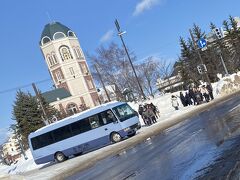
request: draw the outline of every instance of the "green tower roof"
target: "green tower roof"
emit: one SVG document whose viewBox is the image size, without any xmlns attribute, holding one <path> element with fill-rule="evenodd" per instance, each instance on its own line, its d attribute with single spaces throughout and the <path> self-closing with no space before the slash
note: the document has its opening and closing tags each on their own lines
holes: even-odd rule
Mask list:
<svg viewBox="0 0 240 180">
<path fill-rule="evenodd" d="M 58 32 L 62 34 L 62 36 L 58 36 L 57 39 L 58 39 L 65 36 L 66 37 L 72 36 L 75 37 L 75 35 L 73 31 L 71 29 L 64 25 L 58 22 L 51 22 L 53 23 L 46 24 L 43 30 L 41 35 L 40 44 L 42 44 L 42 40 L 45 36 L 46 37 L 50 39 L 48 41 L 44 41 L 46 42 L 54 40 L 54 34 Z M 55 38 L 56 40 L 56 37 Z"/>
</svg>

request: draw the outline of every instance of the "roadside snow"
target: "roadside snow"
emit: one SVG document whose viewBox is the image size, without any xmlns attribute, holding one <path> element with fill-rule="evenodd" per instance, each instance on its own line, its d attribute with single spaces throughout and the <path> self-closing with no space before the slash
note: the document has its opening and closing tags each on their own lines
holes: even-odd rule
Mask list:
<svg viewBox="0 0 240 180">
<path fill-rule="evenodd" d="M 134 109 L 138 112 L 138 107 L 140 103 L 147 103 L 151 102 L 158 107 L 158 108 L 160 112 L 160 118 L 158 119 L 158 123 L 157 123 L 152 126 L 159 125 L 163 122 L 167 121 L 172 118 L 184 114 L 197 107 L 198 106 L 191 105 L 193 106 L 183 107 L 182 105 L 179 98 L 178 99 L 180 106 L 179 110 L 175 110 L 171 105 L 171 93 L 170 93 L 159 96 L 157 96 L 153 99 L 148 100 L 144 102 L 136 103 L 129 103 L 132 107 Z M 25 152 L 28 158 L 26 161 L 23 156 L 16 164 L 12 164 L 11 166 L 1 165 L 0 166 L 0 179 L 6 175 L 11 174 L 18 174 L 36 169 L 38 169 L 45 165 L 46 164 L 38 165 L 35 164 L 31 154 L 30 150 L 29 150 Z M 236 90 L 240 87 L 240 72 L 236 73 L 238 74 L 234 74 L 227 77 L 223 77 L 219 76 L 220 80 L 217 82 L 212 84 L 213 88 L 213 93 L 215 98 L 218 98 L 229 93 L 231 93 Z M 144 131 L 149 127 L 144 127 L 140 129 L 140 131 Z M 176 92 L 172 94 L 179 96 L 179 92 Z M 144 124 L 142 119 L 140 117 L 140 121 L 142 125 Z"/>
</svg>

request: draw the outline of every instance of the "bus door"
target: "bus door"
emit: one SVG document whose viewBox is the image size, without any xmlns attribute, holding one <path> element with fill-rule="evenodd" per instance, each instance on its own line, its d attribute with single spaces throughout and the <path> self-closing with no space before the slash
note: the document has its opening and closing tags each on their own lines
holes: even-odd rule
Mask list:
<svg viewBox="0 0 240 180">
<path fill-rule="evenodd" d="M 117 132 L 121 130 L 121 126 L 118 120 L 112 111 L 113 110 L 108 109 L 110 110 L 103 111 L 105 112 L 100 113 L 101 118 L 104 128 L 105 131 L 108 136 L 111 132 Z"/>
</svg>

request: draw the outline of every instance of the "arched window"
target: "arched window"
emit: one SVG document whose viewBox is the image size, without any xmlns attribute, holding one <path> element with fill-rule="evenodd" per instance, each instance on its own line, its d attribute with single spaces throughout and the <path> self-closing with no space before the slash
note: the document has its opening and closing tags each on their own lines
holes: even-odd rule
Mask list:
<svg viewBox="0 0 240 180">
<path fill-rule="evenodd" d="M 78 48 L 77 47 L 77 52 L 79 56 L 79 57 L 83 57 L 82 51 Z"/>
<path fill-rule="evenodd" d="M 46 36 L 42 38 L 41 43 L 43 45 L 51 41 L 51 39 L 47 36 Z"/>
<path fill-rule="evenodd" d="M 47 54 L 47 58 L 49 66 L 53 66 L 54 64 L 54 62 L 52 56 L 48 55 Z"/>
<path fill-rule="evenodd" d="M 57 64 L 58 63 L 56 55 L 53 51 L 52 53 L 52 57 L 54 64 Z"/>
<path fill-rule="evenodd" d="M 72 57 L 69 47 L 65 46 L 61 46 L 59 50 L 63 61 L 70 59 L 72 59 Z"/>
<path fill-rule="evenodd" d="M 66 37 L 64 33 L 60 32 L 56 32 L 53 37 L 54 40 Z"/>
<path fill-rule="evenodd" d="M 77 105 L 75 103 L 71 103 L 67 105 L 67 110 L 68 114 L 72 115 L 78 113 Z"/>
<path fill-rule="evenodd" d="M 71 37 L 76 37 L 74 32 L 70 31 L 68 31 L 68 36 Z"/>
</svg>

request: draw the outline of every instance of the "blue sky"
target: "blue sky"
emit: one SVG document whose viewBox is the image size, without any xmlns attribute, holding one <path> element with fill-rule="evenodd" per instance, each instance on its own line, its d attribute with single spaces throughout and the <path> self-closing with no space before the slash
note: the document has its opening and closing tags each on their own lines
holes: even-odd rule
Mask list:
<svg viewBox="0 0 240 180">
<path fill-rule="evenodd" d="M 13 123 L 12 116 L 12 107 L 15 98 L 16 90 L 20 88 L 25 91 L 33 92 L 30 84 L 33 82 L 42 82 L 36 85 L 43 91 L 51 89 L 51 83 L 49 74 L 44 60 L 39 47 L 39 41 L 44 25 L 52 21 L 58 21 L 72 29 L 77 35 L 84 52 L 93 54 L 96 48 L 101 44 L 107 44 L 112 41 L 120 44 L 120 40 L 117 36 L 113 20 L 118 19 L 123 30 L 128 31 L 124 38 L 127 45 L 136 55 L 139 60 L 152 55 L 162 59 L 174 61 L 179 54 L 180 50 L 178 41 L 180 36 L 188 37 L 188 29 L 195 23 L 199 25 L 207 32 L 209 31 L 209 24 L 211 21 L 220 27 L 223 20 L 228 18 L 229 15 L 236 16 L 240 16 L 239 8 L 240 4 L 239 0 L 204 0 L 200 1 L 186 0 L 125 0 L 119 1 L 107 0 L 103 1 L 97 0 L 90 0 L 86 1 L 72 0 L 65 1 L 49 0 L 34 1 L 30 0 L 2 0 L 0 8 L 0 20 L 1 24 L 0 31 L 1 37 L 0 50 L 1 54 L 0 63 L 0 75 L 1 79 L 0 94 L 0 144 L 5 136 L 9 125 Z"/>
</svg>

